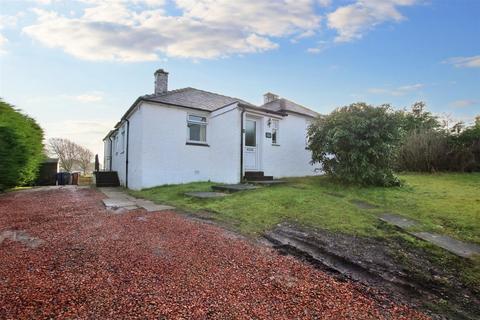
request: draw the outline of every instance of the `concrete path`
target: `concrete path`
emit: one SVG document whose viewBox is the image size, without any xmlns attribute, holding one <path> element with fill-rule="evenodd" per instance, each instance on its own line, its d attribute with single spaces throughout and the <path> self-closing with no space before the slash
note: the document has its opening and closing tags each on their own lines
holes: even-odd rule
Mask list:
<svg viewBox="0 0 480 320">
<path fill-rule="evenodd" d="M 218 192 L 188 192 L 184 194 L 187 195 L 185 196 L 203 199 L 219 198 L 223 198 L 224 197 L 229 196 L 229 194 Z"/>
<path fill-rule="evenodd" d="M 158 205 L 151 201 L 143 199 L 138 199 L 132 196 L 127 194 L 123 188 L 119 187 L 110 187 L 108 188 L 99 188 L 100 191 L 108 197 L 108 198 L 102 200 L 107 209 L 113 210 L 116 212 L 120 211 L 121 212 L 142 208 L 149 212 L 168 210 L 176 209 L 174 207 L 165 205 Z"/>
<path fill-rule="evenodd" d="M 378 218 L 381 220 L 389 224 L 391 224 L 399 228 L 404 229 L 411 227 L 418 224 L 416 222 L 398 215 L 390 213 L 384 213 Z"/>
<path fill-rule="evenodd" d="M 466 258 L 470 258 L 476 255 L 480 255 L 480 246 L 473 244 L 460 241 L 448 236 L 427 232 L 412 232 L 408 230 L 411 227 L 418 226 L 418 223 L 402 216 L 390 213 L 385 213 L 379 216 L 379 219 L 389 224 L 397 227 L 407 233 L 444 249 L 455 255 Z"/>
<path fill-rule="evenodd" d="M 249 190 L 253 190 L 259 188 L 259 187 L 249 184 L 224 184 L 220 185 L 216 185 L 212 186 L 212 189 L 216 191 L 229 192 L 237 192 Z"/>
<path fill-rule="evenodd" d="M 467 243 L 454 239 L 448 236 L 442 235 L 426 232 L 413 232 L 411 234 L 423 240 L 433 244 L 442 248 L 458 256 L 466 258 L 470 258 L 474 255 L 480 255 L 480 246 L 475 244 Z"/>
</svg>

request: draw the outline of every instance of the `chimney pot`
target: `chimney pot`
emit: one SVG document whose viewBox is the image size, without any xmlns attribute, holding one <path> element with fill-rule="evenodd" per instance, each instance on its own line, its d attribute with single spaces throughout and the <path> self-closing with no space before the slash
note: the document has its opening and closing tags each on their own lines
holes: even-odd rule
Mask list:
<svg viewBox="0 0 480 320">
<path fill-rule="evenodd" d="M 154 74 L 155 78 L 155 89 L 154 93 L 158 95 L 166 93 L 168 90 L 168 72 L 167 72 L 162 69 L 158 69 Z"/>
<path fill-rule="evenodd" d="M 279 99 L 279 96 L 275 94 L 269 92 L 265 94 L 264 95 L 264 104 L 274 101 Z"/>
</svg>

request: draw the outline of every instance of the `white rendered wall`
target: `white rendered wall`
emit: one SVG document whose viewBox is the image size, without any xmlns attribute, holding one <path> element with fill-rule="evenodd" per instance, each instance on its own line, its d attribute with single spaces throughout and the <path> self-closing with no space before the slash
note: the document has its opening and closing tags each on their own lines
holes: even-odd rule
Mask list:
<svg viewBox="0 0 480 320">
<path fill-rule="evenodd" d="M 319 165 L 310 165 L 311 156 L 311 152 L 306 149 L 306 143 L 307 123 L 311 118 L 294 114 L 290 114 L 284 117 L 279 120 L 278 145 L 272 145 L 272 138 L 265 138 L 265 132 L 271 132 L 271 128 L 267 124 L 269 117 L 267 116 L 263 118 L 262 157 L 262 168 L 265 175 L 273 176 L 276 178 L 305 176 L 317 174 L 314 169 L 319 167 Z"/>
<path fill-rule="evenodd" d="M 128 155 L 129 159 L 128 168 L 128 187 L 132 189 L 141 189 L 142 185 L 142 179 L 143 169 L 142 165 L 143 145 L 143 110 L 140 106 L 129 118 L 130 123 L 129 130 L 129 150 Z"/>
<path fill-rule="evenodd" d="M 197 181 L 212 181 L 228 183 L 234 183 L 240 180 L 239 156 L 240 152 L 240 122 L 238 109 L 234 109 L 212 118 L 205 112 L 188 109 L 142 103 L 141 107 L 143 123 L 142 142 L 142 170 L 141 189 L 160 185 L 185 183 Z M 188 114 L 207 116 L 207 146 L 187 145 L 187 118 Z"/>
<path fill-rule="evenodd" d="M 131 133 L 128 133 L 127 124 L 125 120 L 114 135 L 112 135 L 112 171 L 117 171 L 121 186 L 126 186 L 126 162 L 127 136 L 129 140 L 128 144 L 129 150 L 128 156 L 129 160 L 128 169 L 129 167 L 128 178 L 128 188 L 137 189 L 141 188 L 142 168 L 142 164 L 141 160 L 142 156 L 142 136 L 143 132 L 142 125 L 143 119 L 142 114 L 142 110 L 139 109 L 131 115 L 129 119 L 130 123 L 129 128 Z M 125 132 L 125 141 L 122 148 L 122 132 Z M 115 134 L 118 139 L 118 144 L 115 139 Z"/>
</svg>

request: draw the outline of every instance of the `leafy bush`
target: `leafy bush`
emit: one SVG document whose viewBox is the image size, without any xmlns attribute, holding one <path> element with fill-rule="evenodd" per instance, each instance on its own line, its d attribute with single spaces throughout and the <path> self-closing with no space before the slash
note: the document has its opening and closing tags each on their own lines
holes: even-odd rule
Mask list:
<svg viewBox="0 0 480 320">
<path fill-rule="evenodd" d="M 376 107 L 362 103 L 357 103 L 337 109 L 329 115 L 320 117 L 309 127 L 309 148 L 312 152 L 312 163 L 318 162 L 322 164 L 326 174 L 344 182 L 366 185 L 390 186 L 399 185 L 399 180 L 393 172 L 395 153 L 401 137 L 400 117 L 387 105 Z"/>
<path fill-rule="evenodd" d="M 478 121 L 474 126 L 468 127 L 459 133 L 449 137 L 449 144 L 452 146 L 453 154 L 450 160 L 450 166 L 452 170 L 459 171 L 480 171 L 480 121 Z"/>
<path fill-rule="evenodd" d="M 465 128 L 462 122 L 455 124 L 450 130 L 446 125 L 442 125 L 438 119 L 433 115 L 425 110 L 425 104 L 422 102 L 417 102 L 412 107 L 411 112 L 405 111 L 399 112 L 401 128 L 406 132 L 399 149 L 396 165 L 396 169 L 402 171 L 415 171 L 424 172 L 447 171 L 469 171 L 480 170 L 480 119 L 475 126 Z"/>
<path fill-rule="evenodd" d="M 39 166 L 44 157 L 43 152 L 43 131 L 36 122 L 36 121 L 28 116 L 23 114 L 7 103 L 0 100 L 0 190 L 19 185 L 24 185 L 33 182 L 37 175 Z"/>
<path fill-rule="evenodd" d="M 403 110 L 398 113 L 400 120 L 400 125 L 404 131 L 404 132 L 409 133 L 416 131 L 436 130 L 441 128 L 441 124 L 438 118 L 430 112 L 426 111 L 426 104 L 421 101 L 413 103 L 410 111 Z"/>
</svg>

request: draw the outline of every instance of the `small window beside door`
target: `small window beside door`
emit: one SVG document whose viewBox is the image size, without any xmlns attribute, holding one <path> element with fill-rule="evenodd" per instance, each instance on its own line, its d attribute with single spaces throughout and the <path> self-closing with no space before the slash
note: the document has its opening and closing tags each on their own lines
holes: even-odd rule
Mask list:
<svg viewBox="0 0 480 320">
<path fill-rule="evenodd" d="M 256 140 L 256 121 L 252 120 L 246 120 L 245 125 L 245 145 L 247 146 L 254 147 L 257 145 Z"/>
<path fill-rule="evenodd" d="M 272 145 L 279 145 L 279 139 L 278 141 L 279 135 L 279 120 L 275 119 L 272 119 L 271 125 L 272 125 L 271 133 L 272 141 Z"/>
<path fill-rule="evenodd" d="M 206 132 L 207 122 L 206 117 L 202 116 L 194 115 L 188 115 L 187 121 L 188 135 L 188 142 L 201 143 L 205 143 L 206 145 Z"/>
</svg>

